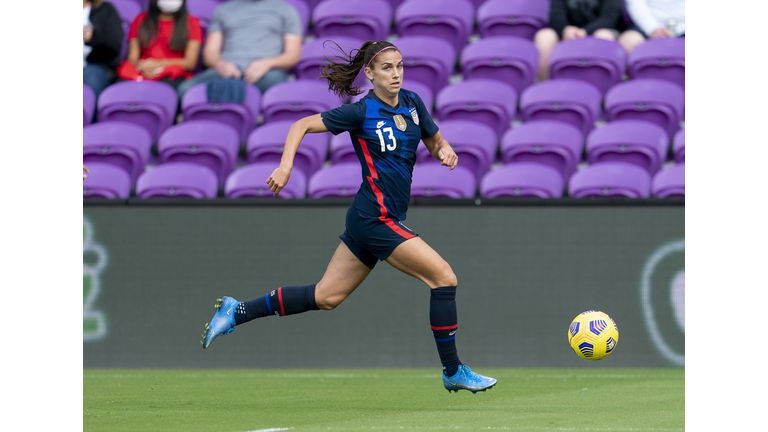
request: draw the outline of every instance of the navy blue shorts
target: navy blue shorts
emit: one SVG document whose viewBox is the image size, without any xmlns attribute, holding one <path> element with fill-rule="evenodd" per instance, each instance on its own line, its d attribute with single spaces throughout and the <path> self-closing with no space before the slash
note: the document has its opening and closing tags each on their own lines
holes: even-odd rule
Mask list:
<svg viewBox="0 0 768 432">
<path fill-rule="evenodd" d="M 345 232 L 339 237 L 356 257 L 367 266 L 373 269 L 378 260 L 383 261 L 389 257 L 396 247 L 405 241 L 418 235 L 399 221 L 399 220 L 382 216 L 374 217 L 361 212 L 353 206 L 349 206 L 346 216 Z"/>
</svg>

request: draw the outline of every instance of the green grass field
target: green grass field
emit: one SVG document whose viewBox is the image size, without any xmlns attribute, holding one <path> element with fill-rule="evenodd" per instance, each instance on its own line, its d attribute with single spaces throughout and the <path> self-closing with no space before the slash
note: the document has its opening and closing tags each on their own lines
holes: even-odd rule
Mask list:
<svg viewBox="0 0 768 432">
<path fill-rule="evenodd" d="M 439 372 L 432 370 L 87 370 L 83 371 L 83 431 L 208 431 L 227 432 L 295 430 L 300 431 L 419 430 L 450 430 L 637 431 L 682 431 L 685 427 L 685 371 L 664 369 L 483 369 L 478 372 L 498 378 L 496 388 L 475 394 L 465 391 L 450 393 L 442 387 Z"/>
</svg>

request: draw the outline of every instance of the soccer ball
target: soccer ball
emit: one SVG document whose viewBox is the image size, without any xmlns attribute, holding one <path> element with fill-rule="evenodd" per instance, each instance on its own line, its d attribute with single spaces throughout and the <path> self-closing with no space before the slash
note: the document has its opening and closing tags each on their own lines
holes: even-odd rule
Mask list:
<svg viewBox="0 0 768 432">
<path fill-rule="evenodd" d="M 581 357 L 588 360 L 599 360 L 607 356 L 612 353 L 618 343 L 619 335 L 618 329 L 613 319 L 604 312 L 593 310 L 580 313 L 572 322 L 568 331 L 568 341 L 573 350 Z"/>
</svg>

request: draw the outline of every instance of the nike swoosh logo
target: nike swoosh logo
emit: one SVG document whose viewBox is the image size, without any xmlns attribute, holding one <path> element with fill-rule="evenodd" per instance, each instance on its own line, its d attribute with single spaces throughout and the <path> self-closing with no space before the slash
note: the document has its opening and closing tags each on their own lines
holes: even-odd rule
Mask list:
<svg viewBox="0 0 768 432">
<path fill-rule="evenodd" d="M 232 315 L 229 313 L 233 310 L 231 309 L 234 309 L 234 306 L 233 306 L 227 311 L 227 315 Z"/>
</svg>

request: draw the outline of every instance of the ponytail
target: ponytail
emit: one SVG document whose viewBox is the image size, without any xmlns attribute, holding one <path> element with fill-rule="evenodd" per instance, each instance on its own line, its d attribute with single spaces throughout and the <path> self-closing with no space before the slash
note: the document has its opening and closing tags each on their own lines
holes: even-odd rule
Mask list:
<svg viewBox="0 0 768 432">
<path fill-rule="evenodd" d="M 365 68 L 371 61 L 376 54 L 387 47 L 395 47 L 392 43 L 384 41 L 380 42 L 367 41 L 358 49 L 354 49 L 347 53 L 335 42 L 329 41 L 335 44 L 342 55 L 334 57 L 343 61 L 335 62 L 326 56 L 324 57 L 328 63 L 321 67 L 321 77 L 326 79 L 329 85 L 329 89 L 340 98 L 344 98 L 361 94 L 364 91 L 358 86 L 354 85 L 354 82 L 361 70 Z M 373 63 L 369 66 L 373 68 Z"/>
</svg>

